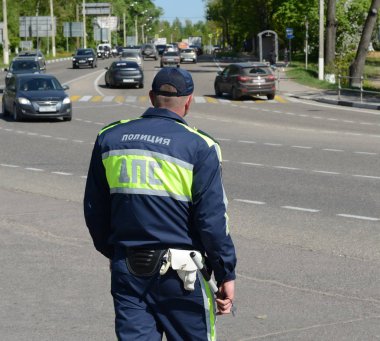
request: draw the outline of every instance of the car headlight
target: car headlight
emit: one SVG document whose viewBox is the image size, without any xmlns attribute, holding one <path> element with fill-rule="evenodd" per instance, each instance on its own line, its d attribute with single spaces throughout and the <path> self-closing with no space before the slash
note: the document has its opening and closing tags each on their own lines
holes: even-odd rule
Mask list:
<svg viewBox="0 0 380 341">
<path fill-rule="evenodd" d="M 19 103 L 23 105 L 31 105 L 31 102 L 26 98 L 21 97 L 19 98 L 18 99 Z"/>
<path fill-rule="evenodd" d="M 62 102 L 64 104 L 70 104 L 71 102 L 71 101 L 69 97 L 65 97 Z"/>
<path fill-rule="evenodd" d="M 95 59 L 93 58 L 88 58 L 89 61 L 93 61 Z"/>
<path fill-rule="evenodd" d="M 72 58 L 72 61 L 76 61 L 76 58 Z"/>
<path fill-rule="evenodd" d="M 12 73 L 10 72 L 6 74 L 6 78 L 11 78 L 12 77 Z"/>
</svg>

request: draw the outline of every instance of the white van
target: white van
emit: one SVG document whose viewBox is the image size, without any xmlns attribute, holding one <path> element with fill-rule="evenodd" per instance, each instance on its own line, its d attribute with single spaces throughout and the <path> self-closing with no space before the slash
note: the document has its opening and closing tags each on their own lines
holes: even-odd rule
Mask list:
<svg viewBox="0 0 380 341">
<path fill-rule="evenodd" d="M 103 44 L 98 44 L 97 47 L 97 55 L 98 57 L 102 57 L 102 55 L 106 49 L 107 51 L 108 49 L 109 53 L 107 57 L 106 55 L 107 59 L 111 53 L 111 48 L 112 50 L 111 44 L 107 43 L 101 43 Z M 105 48 L 106 47 L 108 48 Z"/>
</svg>

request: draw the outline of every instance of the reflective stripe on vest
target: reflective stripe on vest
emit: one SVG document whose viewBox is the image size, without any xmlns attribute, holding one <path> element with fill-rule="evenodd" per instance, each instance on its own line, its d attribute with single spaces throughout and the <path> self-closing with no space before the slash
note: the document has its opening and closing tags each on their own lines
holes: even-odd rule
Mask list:
<svg viewBox="0 0 380 341">
<path fill-rule="evenodd" d="M 141 194 L 171 197 L 177 200 L 190 202 L 192 199 L 191 189 L 193 180 L 193 165 L 179 159 L 164 154 L 151 151 L 136 149 L 125 149 L 121 150 L 113 150 L 102 154 L 102 159 L 111 193 L 118 193 Z"/>
</svg>

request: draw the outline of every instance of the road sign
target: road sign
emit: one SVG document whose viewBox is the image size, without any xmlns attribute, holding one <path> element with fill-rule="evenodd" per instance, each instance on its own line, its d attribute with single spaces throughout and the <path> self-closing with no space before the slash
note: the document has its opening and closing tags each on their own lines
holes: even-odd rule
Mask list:
<svg viewBox="0 0 380 341">
<path fill-rule="evenodd" d="M 83 35 L 83 23 L 81 22 L 64 22 L 64 37 L 82 37 Z"/>
<path fill-rule="evenodd" d="M 293 32 L 293 28 L 286 28 L 286 38 L 289 39 L 293 39 L 294 37 Z"/>
</svg>

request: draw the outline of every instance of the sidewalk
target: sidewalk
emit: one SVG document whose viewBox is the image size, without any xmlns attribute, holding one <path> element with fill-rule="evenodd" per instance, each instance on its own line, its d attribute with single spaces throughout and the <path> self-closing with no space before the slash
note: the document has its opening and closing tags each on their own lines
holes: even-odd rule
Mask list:
<svg viewBox="0 0 380 341">
<path fill-rule="evenodd" d="M 306 100 L 310 100 L 334 105 L 338 105 L 359 108 L 371 109 L 376 110 L 380 110 L 380 96 L 376 96 L 364 93 L 361 100 L 359 92 L 342 90 L 339 98 L 337 90 L 326 90 L 314 88 L 302 85 L 287 77 L 286 72 L 281 68 L 279 72 L 279 78 L 277 84 L 277 91 L 285 96 Z"/>
</svg>

